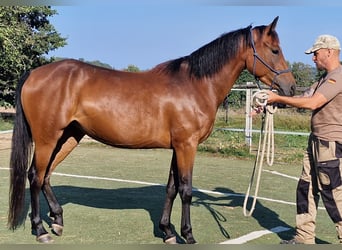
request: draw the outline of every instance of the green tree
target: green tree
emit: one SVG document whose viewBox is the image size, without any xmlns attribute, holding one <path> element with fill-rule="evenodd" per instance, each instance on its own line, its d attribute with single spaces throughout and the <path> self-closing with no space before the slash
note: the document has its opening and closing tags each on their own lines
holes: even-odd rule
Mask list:
<svg viewBox="0 0 342 250">
<path fill-rule="evenodd" d="M 243 106 L 246 99 L 246 95 L 245 91 L 231 91 L 229 92 L 227 97 L 224 101 L 223 106 L 226 110 L 228 107 L 228 105 L 233 107 L 236 108 L 240 108 Z M 242 86 L 245 86 L 247 82 L 251 82 L 255 83 L 256 81 L 255 77 L 246 69 L 241 72 L 241 73 L 236 81 L 234 85 L 235 88 L 238 88 Z"/>
<path fill-rule="evenodd" d="M 96 61 L 84 61 L 86 62 L 93 65 L 109 69 L 112 69 L 112 67 L 108 64 L 102 62 L 98 60 L 94 60 Z"/>
<path fill-rule="evenodd" d="M 254 82 L 256 81 L 254 76 L 246 69 L 244 70 L 243 70 L 238 78 L 235 83 L 235 84 L 240 85 L 244 85 L 248 82 Z"/>
<path fill-rule="evenodd" d="M 140 72 L 140 70 L 137 66 L 130 64 L 127 68 L 123 69 L 124 71 L 133 72 Z"/>
<path fill-rule="evenodd" d="M 291 65 L 291 69 L 293 74 L 296 81 L 296 85 L 299 87 L 308 87 L 312 85 L 317 79 L 316 78 L 316 72 L 317 72 L 316 68 L 313 67 L 307 64 L 305 64 L 301 62 L 295 62 Z"/>
<path fill-rule="evenodd" d="M 45 57 L 48 52 L 66 45 L 66 39 L 61 37 L 49 20 L 49 18 L 58 12 L 47 6 L 1 6 L 0 9 L 0 94 L 0 105 L 13 105 L 15 97 L 15 90 L 18 80 L 24 72 L 44 64 L 48 63 L 52 60 Z"/>
</svg>

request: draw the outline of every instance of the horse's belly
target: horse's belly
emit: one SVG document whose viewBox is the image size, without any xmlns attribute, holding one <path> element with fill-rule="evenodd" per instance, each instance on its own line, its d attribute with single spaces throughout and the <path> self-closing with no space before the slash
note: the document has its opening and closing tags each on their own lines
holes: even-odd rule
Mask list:
<svg viewBox="0 0 342 250">
<path fill-rule="evenodd" d="M 99 141 L 112 146 L 127 148 L 170 148 L 170 135 L 169 131 L 164 130 L 164 131 L 159 128 L 148 127 L 137 124 L 133 126 L 131 125 L 124 126 L 115 124 L 101 125 L 97 123 L 97 124 L 89 128 L 84 128 L 87 134 L 91 137 Z"/>
</svg>

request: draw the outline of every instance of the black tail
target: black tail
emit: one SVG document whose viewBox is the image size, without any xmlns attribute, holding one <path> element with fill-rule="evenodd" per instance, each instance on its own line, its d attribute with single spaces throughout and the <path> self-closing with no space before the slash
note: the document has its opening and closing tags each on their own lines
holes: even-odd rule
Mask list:
<svg viewBox="0 0 342 250">
<path fill-rule="evenodd" d="M 25 190 L 27 175 L 27 170 L 31 156 L 32 146 L 32 139 L 31 132 L 22 107 L 21 98 L 21 94 L 22 86 L 29 76 L 28 72 L 23 75 L 18 84 L 16 95 L 16 115 L 13 132 L 12 141 L 12 148 L 10 162 L 10 177 L 9 200 L 9 207 L 8 224 L 10 229 L 15 230 L 19 225 L 23 223 L 23 218 L 22 218 L 25 202 Z"/>
</svg>

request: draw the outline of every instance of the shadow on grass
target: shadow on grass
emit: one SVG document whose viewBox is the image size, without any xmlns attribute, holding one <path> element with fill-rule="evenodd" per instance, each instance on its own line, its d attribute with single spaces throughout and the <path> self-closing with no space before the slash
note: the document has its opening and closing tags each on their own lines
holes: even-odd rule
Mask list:
<svg viewBox="0 0 342 250">
<path fill-rule="evenodd" d="M 159 222 L 165 197 L 165 187 L 161 186 L 150 186 L 129 188 L 109 189 L 68 186 L 63 185 L 52 187 L 61 206 L 71 203 L 90 207 L 106 209 L 143 209 L 147 211 L 153 224 L 153 233 L 155 237 L 163 238 L 163 234 L 159 229 Z M 214 209 L 213 206 L 219 206 L 242 207 L 244 199 L 244 194 L 236 193 L 230 189 L 224 188 L 216 188 L 214 191 L 230 195 L 214 196 L 198 191 L 193 191 L 193 199 L 192 206 L 203 206 L 209 211 L 216 223 L 223 236 L 229 239 L 229 234 L 221 223 L 227 221 L 223 214 Z M 290 239 L 294 233 L 294 228 L 281 220 L 276 212 L 257 201 L 255 210 L 252 216 L 262 227 L 269 230 L 280 226 L 289 228 L 292 230 L 277 233 L 280 239 Z M 41 205 L 43 220 L 50 224 L 47 204 L 45 200 L 41 199 Z M 184 240 L 177 234 L 177 230 L 172 226 L 179 243 L 184 243 Z M 316 242 L 320 244 L 329 243 L 316 238 Z M 29 210 L 28 203 L 26 204 L 26 216 Z"/>
<path fill-rule="evenodd" d="M 223 215 L 218 212 L 214 207 L 221 206 L 234 208 L 237 207 L 243 207 L 244 199 L 244 194 L 236 193 L 233 190 L 226 188 L 219 187 L 212 191 L 226 194 L 228 195 L 220 196 L 215 196 L 209 195 L 205 193 L 199 193 L 197 200 L 192 203 L 195 205 L 201 205 L 207 208 L 212 215 L 214 219 L 219 227 L 223 235 L 228 239 L 230 239 L 229 233 L 222 227 L 220 222 L 226 220 Z M 256 203 L 255 209 L 251 217 L 255 219 L 259 224 L 263 228 L 269 230 L 274 228 L 279 227 L 289 228 L 289 230 L 283 231 L 276 234 L 282 239 L 291 239 L 294 233 L 294 228 L 285 222 L 281 220 L 276 212 L 269 208 L 263 205 L 257 200 Z M 250 230 L 253 231 L 252 227 Z"/>
<path fill-rule="evenodd" d="M 245 194 L 240 193 L 236 193 L 231 189 L 220 187 L 216 187 L 213 191 L 227 195 L 218 196 L 214 196 L 201 192 L 195 192 L 194 198 L 198 198 L 191 203 L 194 205 L 202 205 L 207 208 L 212 215 L 217 224 L 220 229 L 221 233 L 228 239 L 230 238 L 229 233 L 221 225 L 220 221 L 226 221 L 226 218 L 220 213 L 215 210 L 212 206 L 242 207 L 244 202 Z M 268 230 L 278 227 L 290 228 L 288 230 L 277 233 L 278 237 L 283 240 L 287 240 L 292 239 L 295 233 L 295 229 L 284 221 L 280 219 L 277 213 L 271 209 L 263 205 L 257 200 L 254 212 L 253 211 L 252 217 L 258 222 L 260 226 Z M 328 244 L 330 243 L 316 237 L 316 244 Z M 251 204 L 250 200 L 247 204 Z"/>
</svg>

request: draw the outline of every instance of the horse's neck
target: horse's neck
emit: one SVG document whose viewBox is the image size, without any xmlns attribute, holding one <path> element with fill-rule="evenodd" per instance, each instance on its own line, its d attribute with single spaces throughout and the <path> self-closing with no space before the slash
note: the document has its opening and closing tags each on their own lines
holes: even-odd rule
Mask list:
<svg viewBox="0 0 342 250">
<path fill-rule="evenodd" d="M 241 73 L 245 68 L 245 63 L 241 61 L 241 62 L 235 61 L 237 62 L 233 62 L 227 63 L 226 67 L 221 68 L 223 69 L 210 79 L 211 85 L 215 94 L 217 98 L 217 106 L 219 106 L 227 95 L 231 89 Z"/>
</svg>

